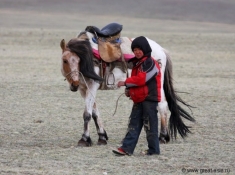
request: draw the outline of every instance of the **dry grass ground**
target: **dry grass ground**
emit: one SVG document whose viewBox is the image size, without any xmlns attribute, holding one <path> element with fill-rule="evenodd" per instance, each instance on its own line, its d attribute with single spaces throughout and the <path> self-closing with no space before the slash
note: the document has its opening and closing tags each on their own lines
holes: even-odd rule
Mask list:
<svg viewBox="0 0 235 175">
<path fill-rule="evenodd" d="M 156 1 L 150 0 L 138 6 L 139 1 L 101 1 L 92 4 L 92 1 L 51 1 L 22 0 L 18 1 L 8 0 L 0 0 L 0 7 L 0 109 L 0 175 L 7 175 L 20 174 L 25 175 L 44 175 L 86 174 L 91 175 L 108 174 L 112 175 L 121 174 L 145 175 L 160 174 L 186 174 L 181 171 L 184 167 L 187 174 L 199 174 L 202 169 L 224 169 L 223 173 L 214 172 L 209 174 L 235 174 L 235 148 L 235 110 L 234 106 L 235 96 L 235 27 L 234 16 L 235 2 L 231 0 L 225 1 L 201 1 L 197 4 L 193 1 Z M 70 92 L 66 81 L 64 82 L 60 70 L 60 61 L 61 51 L 59 45 L 61 39 L 69 40 L 88 25 L 95 25 L 101 27 L 111 22 L 120 22 L 124 27 L 121 35 L 132 37 L 144 35 L 155 40 L 161 45 L 170 51 L 174 69 L 175 89 L 191 94 L 181 94 L 182 98 L 197 108 L 193 109 L 193 114 L 197 121 L 196 125 L 190 123 L 193 133 L 185 140 L 179 139 L 161 147 L 161 156 L 143 157 L 139 153 L 147 147 L 144 132 L 141 136 L 133 156 L 127 157 L 115 157 L 110 150 L 118 146 L 125 133 L 131 105 L 130 101 L 123 97 L 120 99 L 117 113 L 115 117 L 111 117 L 115 107 L 116 100 L 123 90 L 109 91 L 98 91 L 97 99 L 104 124 L 110 139 L 107 146 L 96 146 L 85 148 L 75 147 L 81 136 L 83 128 L 83 121 L 82 116 L 84 104 L 79 94 Z M 91 123 L 91 137 L 95 143 L 97 139 L 94 123 Z M 189 171 L 198 170 L 199 173 Z"/>
</svg>

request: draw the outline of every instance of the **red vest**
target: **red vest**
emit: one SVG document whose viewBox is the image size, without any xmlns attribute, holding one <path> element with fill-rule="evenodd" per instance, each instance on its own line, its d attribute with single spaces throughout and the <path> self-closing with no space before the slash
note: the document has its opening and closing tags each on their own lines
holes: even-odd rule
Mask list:
<svg viewBox="0 0 235 175">
<path fill-rule="evenodd" d="M 160 67 L 157 61 L 156 61 L 152 58 L 144 57 L 146 58 L 141 59 L 132 70 L 131 77 L 126 79 L 125 84 L 126 82 L 126 87 L 129 88 L 130 96 L 132 100 L 136 103 L 141 102 L 145 100 L 161 102 L 161 74 Z M 155 63 L 156 64 L 150 68 L 152 69 L 149 69 L 144 66 L 146 66 L 144 62 L 148 62 L 146 61 Z M 146 70 L 147 69 L 147 71 L 143 71 Z"/>
</svg>

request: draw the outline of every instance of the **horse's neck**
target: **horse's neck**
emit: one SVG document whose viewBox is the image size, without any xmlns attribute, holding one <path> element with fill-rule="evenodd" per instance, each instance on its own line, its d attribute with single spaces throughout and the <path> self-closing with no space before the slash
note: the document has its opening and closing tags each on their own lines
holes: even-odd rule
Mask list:
<svg viewBox="0 0 235 175">
<path fill-rule="evenodd" d="M 89 39 L 89 37 L 86 32 L 80 32 L 82 33 L 78 34 L 76 38 L 78 38 L 80 40 L 85 40 Z"/>
<path fill-rule="evenodd" d="M 134 55 L 131 49 L 131 47 L 132 39 L 131 39 L 127 37 L 121 37 L 121 44 L 120 46 L 124 57 L 126 61 L 127 61 L 132 58 L 134 57 Z"/>
<path fill-rule="evenodd" d="M 132 40 L 130 38 L 126 37 L 121 37 L 121 49 L 123 53 L 128 54 L 133 54 L 132 49 L 131 51 L 131 46 Z"/>
<path fill-rule="evenodd" d="M 96 50 L 98 51 L 98 44 L 93 42 L 92 38 L 95 36 L 91 33 L 90 32 L 86 32 L 86 35 L 90 42 L 91 48 L 92 46 L 93 51 Z"/>
</svg>

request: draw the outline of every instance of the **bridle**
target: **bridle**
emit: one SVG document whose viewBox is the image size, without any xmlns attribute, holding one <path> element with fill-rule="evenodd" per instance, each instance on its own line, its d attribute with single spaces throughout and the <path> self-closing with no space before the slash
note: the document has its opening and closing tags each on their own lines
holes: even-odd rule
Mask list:
<svg viewBox="0 0 235 175">
<path fill-rule="evenodd" d="M 68 73 L 65 75 L 63 76 L 65 77 L 64 81 L 66 81 L 66 78 L 69 76 L 68 80 L 71 80 L 73 76 L 72 74 L 71 76 L 72 73 L 77 72 L 79 75 L 80 73 L 80 71 L 76 70 L 74 71 L 72 71 Z"/>
<path fill-rule="evenodd" d="M 67 79 L 70 80 L 71 80 L 73 76 L 71 76 L 72 73 L 77 72 L 78 72 L 79 75 L 80 73 L 80 71 L 74 70 L 76 71 L 72 71 L 68 73 L 65 75 L 63 76 L 65 77 L 64 81 L 66 81 L 66 79 L 69 75 L 70 77 Z M 70 52 L 72 51 L 68 48 L 67 44 L 66 47 L 64 51 L 68 51 Z"/>
</svg>

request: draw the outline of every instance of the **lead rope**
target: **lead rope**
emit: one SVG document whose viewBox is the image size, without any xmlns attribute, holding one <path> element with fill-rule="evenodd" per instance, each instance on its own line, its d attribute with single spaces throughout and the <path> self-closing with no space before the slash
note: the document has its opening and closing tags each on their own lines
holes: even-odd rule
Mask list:
<svg viewBox="0 0 235 175">
<path fill-rule="evenodd" d="M 115 110 L 113 114 L 113 117 L 116 113 L 118 105 L 118 101 L 123 94 L 125 94 L 126 93 L 122 93 L 120 96 L 119 94 L 118 100 L 117 98 Z"/>
<path fill-rule="evenodd" d="M 95 96 L 93 95 L 89 87 L 88 86 L 86 81 L 82 73 L 79 71 L 79 73 L 82 77 L 85 84 L 88 90 L 94 99 L 94 101 L 98 107 Z M 120 98 L 124 93 L 123 93 L 120 95 L 119 96 L 116 102 L 115 110 L 112 116 L 113 118 L 117 110 L 118 105 L 118 101 Z M 109 115 L 111 115 L 106 109 L 101 107 L 101 109 L 102 109 Z"/>
</svg>

